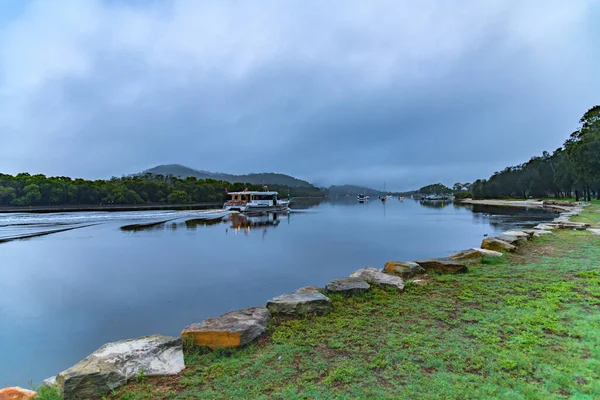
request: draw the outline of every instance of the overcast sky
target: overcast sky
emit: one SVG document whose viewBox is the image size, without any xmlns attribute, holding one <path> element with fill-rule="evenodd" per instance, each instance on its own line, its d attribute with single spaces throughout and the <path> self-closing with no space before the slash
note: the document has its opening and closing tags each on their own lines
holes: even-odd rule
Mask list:
<svg viewBox="0 0 600 400">
<path fill-rule="evenodd" d="M 320 184 L 361 183 L 391 189 L 412 189 L 434 182 L 448 183 L 471 181 L 560 145 L 577 126 L 578 118 L 590 107 L 600 102 L 600 3 L 595 0 L 510 0 L 272 1 L 234 1 L 0 0 L 0 173 L 28 172 L 89 178 L 104 178 L 137 172 L 158 164 L 177 163 L 199 169 L 232 173 L 282 172 Z"/>
</svg>

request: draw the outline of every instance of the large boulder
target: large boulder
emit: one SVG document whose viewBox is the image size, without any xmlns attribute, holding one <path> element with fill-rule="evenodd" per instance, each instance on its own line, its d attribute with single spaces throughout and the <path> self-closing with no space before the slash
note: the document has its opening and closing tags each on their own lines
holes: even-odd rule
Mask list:
<svg viewBox="0 0 600 400">
<path fill-rule="evenodd" d="M 503 234 L 514 236 L 521 240 L 527 240 L 531 237 L 533 233 L 529 233 L 525 231 L 521 230 L 509 230 L 502 233 Z"/>
<path fill-rule="evenodd" d="M 154 335 L 136 339 L 126 340 L 110 343 L 105 345 L 72 367 L 58 374 L 56 382 L 60 391 L 66 400 L 73 399 L 95 398 L 106 394 L 142 373 L 146 376 L 169 375 L 177 374 L 185 368 L 181 340 L 177 338 L 160 335 Z"/>
<path fill-rule="evenodd" d="M 233 348 L 243 346 L 253 341 L 265 332 L 267 324 L 270 318 L 270 312 L 266 307 L 257 306 L 227 313 L 215 318 L 210 318 L 198 323 L 193 324 L 184 328 L 181 334 L 182 339 L 190 341 L 199 346 L 205 346 L 213 349 L 218 348 Z"/>
<path fill-rule="evenodd" d="M 505 251 L 512 252 L 516 250 L 516 246 L 513 245 L 497 238 L 488 237 L 482 240 L 481 248 L 484 249 L 496 251 Z"/>
<path fill-rule="evenodd" d="M 327 292 L 334 293 L 338 293 L 346 295 L 357 295 L 365 292 L 370 289 L 370 285 L 362 279 L 353 277 L 343 278 L 333 280 L 328 283 L 325 288 Z"/>
<path fill-rule="evenodd" d="M 423 259 L 414 261 L 418 264 L 428 272 L 447 273 L 463 273 L 467 272 L 467 267 L 463 263 L 456 261 L 448 259 Z"/>
<path fill-rule="evenodd" d="M 496 251 L 486 249 L 478 248 L 473 248 L 471 249 L 479 252 L 483 255 L 481 256 L 494 257 L 502 257 L 503 255 L 503 253 Z"/>
<path fill-rule="evenodd" d="M 482 253 L 474 249 L 466 249 L 468 250 L 463 250 L 461 251 L 448 256 L 449 259 L 457 261 L 462 260 L 477 260 L 481 259 L 482 255 Z"/>
<path fill-rule="evenodd" d="M 585 230 L 590 227 L 590 225 L 586 223 L 574 222 L 569 221 L 567 220 L 568 221 L 559 222 L 555 222 L 554 225 L 561 229 L 562 229 Z"/>
<path fill-rule="evenodd" d="M 497 238 L 511 244 L 515 245 L 520 241 L 525 241 L 529 239 L 529 235 L 527 233 L 519 231 L 507 231 L 502 233 L 497 237 Z"/>
<path fill-rule="evenodd" d="M 274 298 L 269 301 L 266 306 L 273 314 L 300 315 L 319 314 L 323 314 L 331 309 L 331 300 L 320 292 L 317 288 L 311 287 L 304 287 L 290 294 L 285 294 Z"/>
<path fill-rule="evenodd" d="M 385 264 L 384 269 L 386 273 L 398 275 L 404 278 L 411 278 L 417 275 L 426 273 L 425 269 L 424 269 L 418 264 L 412 261 L 405 261 L 401 262 L 395 261 L 390 261 Z"/>
<path fill-rule="evenodd" d="M 0 400 L 28 400 L 33 399 L 37 396 L 37 392 L 17 387 L 9 387 L 0 389 Z"/>
<path fill-rule="evenodd" d="M 556 228 L 557 226 L 553 224 L 549 224 L 541 223 L 532 228 L 535 230 L 551 230 Z"/>
<path fill-rule="evenodd" d="M 400 291 L 404 289 L 404 282 L 402 278 L 398 276 L 391 275 L 380 271 L 375 268 L 370 267 L 366 267 L 352 273 L 349 277 L 357 278 L 361 279 L 375 285 L 380 286 L 388 286 L 393 287 Z M 418 265 L 417 263 L 418 269 L 423 269 Z"/>
</svg>

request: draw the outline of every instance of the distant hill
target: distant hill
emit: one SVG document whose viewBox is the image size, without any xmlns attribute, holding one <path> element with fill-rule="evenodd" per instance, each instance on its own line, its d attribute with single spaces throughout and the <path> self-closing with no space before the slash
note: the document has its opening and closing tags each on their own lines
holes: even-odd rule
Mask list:
<svg viewBox="0 0 600 400">
<path fill-rule="evenodd" d="M 452 189 L 440 183 L 436 183 L 438 184 L 431 184 L 423 187 L 419 189 L 419 193 L 424 194 L 450 194 L 452 193 Z"/>
<path fill-rule="evenodd" d="M 254 173 L 242 175 L 238 175 L 223 173 L 218 173 L 202 170 L 198 170 L 176 164 L 171 164 L 167 165 L 161 165 L 154 167 L 142 172 L 142 174 L 146 173 L 150 173 L 158 175 L 171 175 L 183 178 L 192 176 L 201 179 L 212 179 L 233 182 L 287 186 L 292 187 L 314 187 L 308 182 L 288 175 L 277 173 Z"/>
<path fill-rule="evenodd" d="M 334 185 L 329 187 L 328 192 L 329 196 L 347 196 L 345 195 L 355 196 L 360 193 L 365 193 L 371 196 L 378 196 L 384 193 L 383 192 L 369 188 L 359 186 L 355 185 L 340 185 L 338 186 Z"/>
</svg>

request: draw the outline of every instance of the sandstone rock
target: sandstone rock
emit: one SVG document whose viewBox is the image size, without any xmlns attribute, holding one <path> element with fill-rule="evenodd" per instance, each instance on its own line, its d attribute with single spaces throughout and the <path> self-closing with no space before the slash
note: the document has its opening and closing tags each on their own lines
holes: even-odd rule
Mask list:
<svg viewBox="0 0 600 400">
<path fill-rule="evenodd" d="M 534 235 L 535 237 L 539 237 L 548 234 L 552 234 L 552 232 L 548 230 L 535 230 Z"/>
<path fill-rule="evenodd" d="M 429 273 L 430 272 L 447 273 L 462 273 L 467 272 L 467 267 L 463 264 L 457 261 L 452 260 L 448 259 L 424 259 L 420 260 L 416 260 L 415 262 L 425 269 Z"/>
<path fill-rule="evenodd" d="M 304 287 L 290 294 L 285 294 L 274 298 L 269 301 L 266 306 L 272 313 L 277 314 L 297 315 L 320 314 L 327 312 L 331 309 L 331 300 L 313 287 Z"/>
<path fill-rule="evenodd" d="M 502 233 L 504 234 L 514 236 L 522 240 L 526 240 L 533 235 L 531 234 L 533 233 L 530 234 L 522 230 L 509 230 Z"/>
<path fill-rule="evenodd" d="M 351 274 L 350 277 L 363 279 L 369 283 L 379 286 L 390 286 L 395 288 L 400 291 L 404 289 L 404 282 L 402 278 L 398 276 L 395 276 L 381 272 L 375 268 L 369 267 L 364 268 L 356 271 Z M 423 269 L 419 265 L 415 263 L 419 269 Z"/>
<path fill-rule="evenodd" d="M 328 283 L 325 288 L 328 292 L 335 293 L 339 293 L 347 295 L 355 295 L 363 293 L 370 289 L 370 285 L 362 279 L 353 277 L 343 278 L 333 280 Z"/>
<path fill-rule="evenodd" d="M 264 307 L 250 307 L 245 309 L 227 313 L 215 318 L 210 318 L 198 323 L 193 324 L 184 328 L 181 334 L 182 339 L 191 341 L 198 346 L 206 346 L 212 349 L 219 348 L 226 348 L 243 346 L 251 342 L 265 332 L 267 324 L 270 318 L 270 313 L 268 309 Z"/>
<path fill-rule="evenodd" d="M 498 239 L 515 246 L 518 244 L 519 240 L 524 240 L 515 236 L 509 235 L 503 233 L 503 234 L 498 235 L 497 238 Z"/>
<path fill-rule="evenodd" d="M 482 255 L 482 253 L 476 250 L 472 249 L 466 249 L 468 250 L 463 250 L 457 253 L 448 256 L 449 259 L 454 260 L 476 260 L 481 259 Z"/>
<path fill-rule="evenodd" d="M 182 349 L 182 343 L 180 339 L 161 335 L 154 335 L 136 339 L 126 340 L 110 343 L 105 345 L 72 367 L 60 373 L 56 380 L 59 389 L 66 400 L 73 399 L 81 399 L 101 396 L 124 384 L 130 379 L 139 375 L 143 370 L 144 376 L 169 375 L 177 374 L 185 368 Z"/>
<path fill-rule="evenodd" d="M 600 229 L 598 229 L 588 228 L 588 230 L 595 234 L 600 235 Z"/>
<path fill-rule="evenodd" d="M 410 261 L 399 262 L 395 261 L 390 261 L 385 264 L 384 269 L 385 272 L 393 274 L 398 275 L 404 278 L 410 278 L 420 274 L 424 274 L 426 271 L 418 264 L 414 262 Z"/>
<path fill-rule="evenodd" d="M 551 230 L 556 228 L 557 226 L 553 224 L 538 224 L 532 229 L 537 230 Z"/>
<path fill-rule="evenodd" d="M 482 241 L 481 248 L 483 249 L 497 251 L 507 251 L 512 252 L 516 250 L 516 246 L 501 240 L 497 238 L 486 238 Z"/>
<path fill-rule="evenodd" d="M 529 235 L 527 233 L 520 231 L 505 231 L 498 236 L 498 239 L 502 240 L 511 244 L 515 244 L 519 241 L 525 241 L 529 239 Z"/>
<path fill-rule="evenodd" d="M 480 252 L 482 255 L 490 257 L 502 257 L 503 255 L 503 253 L 496 251 L 486 249 L 478 248 L 473 248 L 471 249 Z"/>
<path fill-rule="evenodd" d="M 568 221 L 564 221 L 566 222 L 560 222 L 556 223 L 557 227 L 561 229 L 585 230 L 590 227 L 590 225 L 586 223 L 574 222 Z"/>
<path fill-rule="evenodd" d="M 37 392 L 29 390 L 18 387 L 8 387 L 0 390 L 0 400 L 28 400 L 33 399 L 37 397 Z"/>
<path fill-rule="evenodd" d="M 543 203 L 545 205 L 556 205 L 561 206 L 570 207 L 576 204 L 580 204 L 579 203 L 569 202 L 570 201 L 552 200 L 544 200 Z"/>
</svg>

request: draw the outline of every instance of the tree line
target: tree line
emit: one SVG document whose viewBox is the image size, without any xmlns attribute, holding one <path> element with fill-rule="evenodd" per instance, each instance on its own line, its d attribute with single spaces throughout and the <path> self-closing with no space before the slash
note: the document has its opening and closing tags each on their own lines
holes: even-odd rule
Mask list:
<svg viewBox="0 0 600 400">
<path fill-rule="evenodd" d="M 432 184 L 422 187 L 419 189 L 419 193 L 428 195 L 435 194 L 439 195 L 444 194 L 450 194 L 454 191 L 452 189 L 440 183 L 436 183 L 438 184 Z"/>
<path fill-rule="evenodd" d="M 546 151 L 540 156 L 533 157 L 528 161 L 520 165 L 508 167 L 501 171 L 495 173 L 488 179 L 478 180 L 473 183 L 470 189 L 474 198 L 490 198 L 513 197 L 527 198 L 534 197 L 554 197 L 558 198 L 573 197 L 580 199 L 584 198 L 589 201 L 593 197 L 600 199 L 600 105 L 589 109 L 580 119 L 578 129 L 572 133 L 563 146 L 550 153 Z"/>
<path fill-rule="evenodd" d="M 69 177 L 49 177 L 39 174 L 20 173 L 16 175 L 0 174 L 0 206 L 68 205 L 97 205 L 166 204 L 164 203 L 181 204 L 207 202 L 223 202 L 227 199 L 226 191 L 262 190 L 264 186 L 237 182 L 233 183 L 210 179 L 199 179 L 192 177 L 183 179 L 169 175 L 148 174 L 118 178 L 114 177 L 109 180 L 95 180 L 73 179 Z M 321 197 L 325 194 L 316 187 L 289 188 L 289 196 L 316 196 Z M 288 187 L 270 185 L 268 189 L 278 191 L 281 197 L 288 196 Z"/>
</svg>

